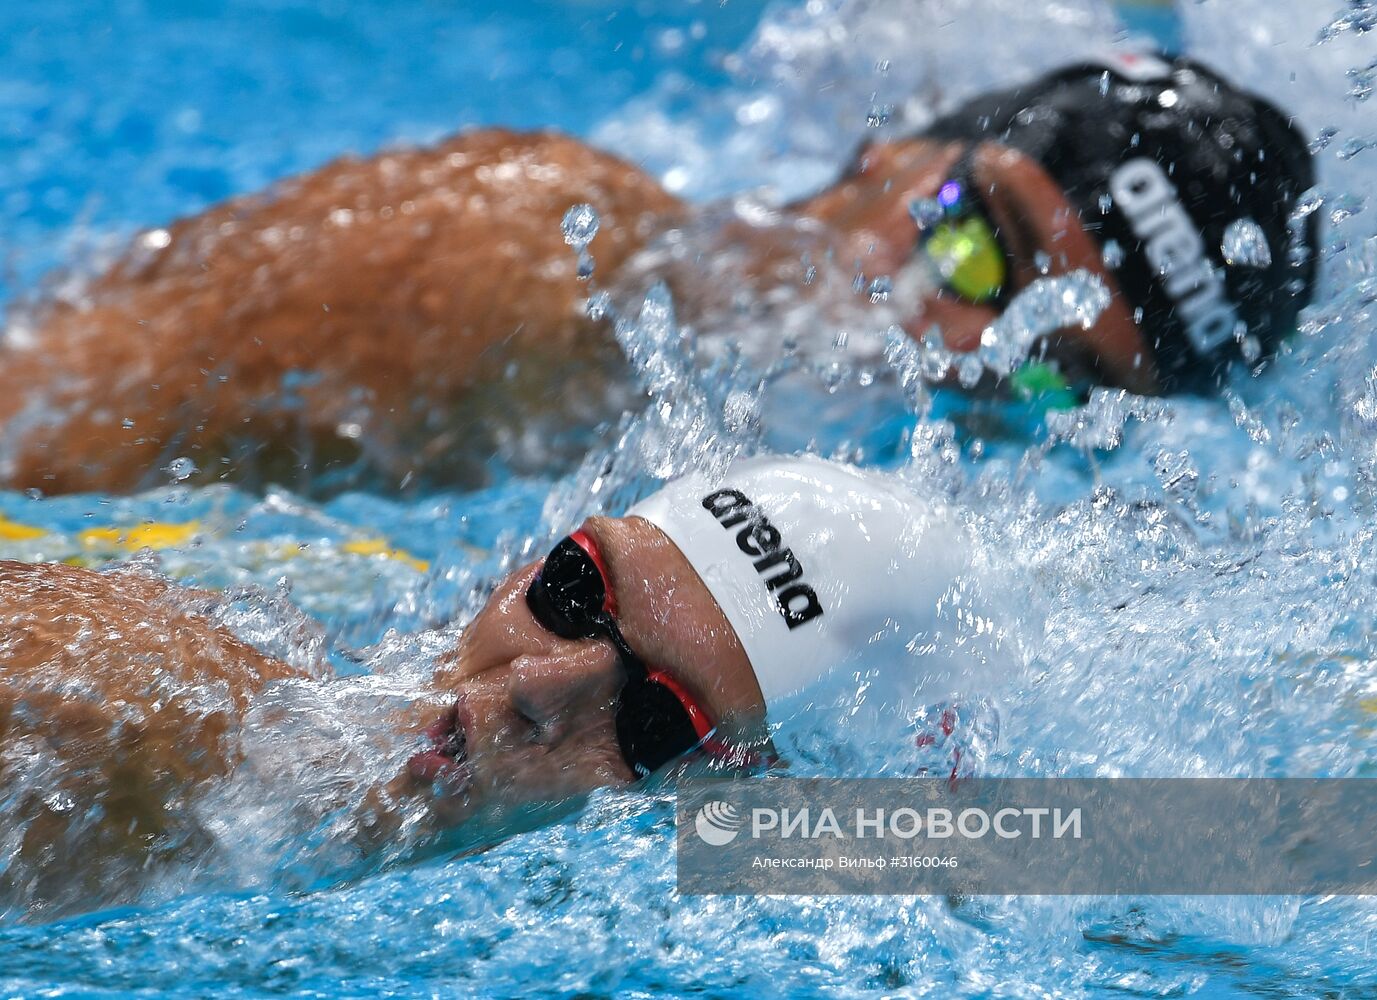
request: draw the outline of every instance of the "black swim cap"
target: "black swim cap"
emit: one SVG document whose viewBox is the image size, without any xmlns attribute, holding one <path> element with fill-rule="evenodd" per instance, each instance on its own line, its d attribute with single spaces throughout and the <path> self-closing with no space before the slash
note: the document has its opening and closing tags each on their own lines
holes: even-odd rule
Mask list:
<svg viewBox="0 0 1377 1000">
<path fill-rule="evenodd" d="M 1201 64 L 1185 59 L 1115 53 L 1100 62 L 1074 65 L 1010 90 L 982 95 L 938 120 L 925 134 L 934 138 L 996 141 L 1030 155 L 1063 187 L 1086 229 L 1098 238 L 1110 264 L 1120 249 L 1123 261 L 1111 268 L 1127 302 L 1152 344 L 1164 389 L 1199 388 L 1214 381 L 1234 357 L 1256 358 L 1244 345 L 1251 336 L 1266 354 L 1294 330 L 1297 313 L 1309 300 L 1316 276 L 1317 212 L 1296 212 L 1297 202 L 1315 181 L 1308 147 L 1291 120 L 1266 101 L 1237 89 Z M 1234 231 L 1264 236 L 1271 262 L 1227 265 L 1222 246 L 1231 223 Z"/>
</svg>

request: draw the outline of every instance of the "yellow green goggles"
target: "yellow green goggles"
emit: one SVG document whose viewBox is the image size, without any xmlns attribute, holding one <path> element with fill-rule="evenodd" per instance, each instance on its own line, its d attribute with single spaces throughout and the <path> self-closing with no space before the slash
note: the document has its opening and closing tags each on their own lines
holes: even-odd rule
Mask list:
<svg viewBox="0 0 1377 1000">
<path fill-rule="evenodd" d="M 985 214 L 973 184 L 969 152 L 959 163 L 952 177 L 939 188 L 935 198 L 915 203 L 911 210 L 919 229 L 918 250 L 927 260 L 944 285 L 960 297 L 976 304 L 989 304 L 1000 299 L 1008 276 L 1008 259 L 993 225 Z"/>
</svg>

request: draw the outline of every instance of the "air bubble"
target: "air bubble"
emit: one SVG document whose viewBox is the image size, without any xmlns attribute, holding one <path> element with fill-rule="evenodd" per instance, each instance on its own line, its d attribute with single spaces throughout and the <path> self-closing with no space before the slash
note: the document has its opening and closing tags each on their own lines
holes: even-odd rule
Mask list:
<svg viewBox="0 0 1377 1000">
<path fill-rule="evenodd" d="M 1272 264 L 1271 250 L 1261 226 L 1250 218 L 1242 218 L 1229 223 L 1224 232 L 1220 250 L 1227 265 L 1234 267 L 1267 268 Z"/>
</svg>

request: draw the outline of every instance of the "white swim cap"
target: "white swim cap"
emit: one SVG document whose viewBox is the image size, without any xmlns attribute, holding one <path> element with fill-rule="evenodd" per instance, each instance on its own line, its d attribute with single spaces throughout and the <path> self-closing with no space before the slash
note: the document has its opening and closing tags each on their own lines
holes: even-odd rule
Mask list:
<svg viewBox="0 0 1377 1000">
<path fill-rule="evenodd" d="M 973 689 L 988 666 L 995 625 L 978 610 L 985 597 L 969 575 L 969 543 L 950 509 L 939 501 L 925 502 L 885 476 L 811 456 L 754 458 L 733 463 L 719 484 L 697 474 L 673 482 L 628 511 L 658 526 L 681 550 L 725 613 L 752 665 L 772 722 L 782 721 L 781 704 L 841 668 L 877 670 L 902 700 L 926 702 Z"/>
</svg>

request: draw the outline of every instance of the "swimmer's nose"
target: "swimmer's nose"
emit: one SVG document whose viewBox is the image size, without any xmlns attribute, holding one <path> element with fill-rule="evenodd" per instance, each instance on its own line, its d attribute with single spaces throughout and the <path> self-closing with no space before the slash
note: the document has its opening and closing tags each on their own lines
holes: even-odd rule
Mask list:
<svg viewBox="0 0 1377 1000">
<path fill-rule="evenodd" d="M 606 642 L 586 640 L 570 644 L 567 652 L 548 656 L 521 656 L 513 662 L 508 689 L 512 708 L 532 725 L 528 738 L 534 742 L 552 745 L 562 741 L 577 720 L 580 728 L 599 714 L 610 714 L 610 708 L 624 679 L 615 653 Z"/>
</svg>

